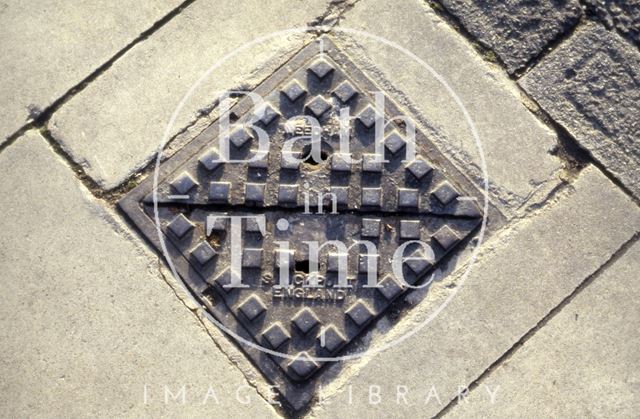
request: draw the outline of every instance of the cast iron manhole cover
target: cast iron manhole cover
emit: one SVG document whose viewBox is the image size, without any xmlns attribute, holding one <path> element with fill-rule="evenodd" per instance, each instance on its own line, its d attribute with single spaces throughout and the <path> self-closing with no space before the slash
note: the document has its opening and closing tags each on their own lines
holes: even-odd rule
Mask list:
<svg viewBox="0 0 640 419">
<path fill-rule="evenodd" d="M 244 351 L 295 410 L 304 407 L 313 396 L 324 363 L 310 358 L 338 356 L 395 301 L 410 290 L 407 285 L 419 285 L 446 255 L 457 250 L 479 226 L 483 218 L 477 203 L 481 193 L 443 156 L 422 132 L 416 131 L 415 156 L 406 140 L 407 119 L 386 95 L 383 116 L 377 111 L 374 92 L 381 91 L 342 53 L 325 37 L 321 53 L 316 45 L 309 45 L 253 91 L 266 100 L 258 110 L 248 96 L 230 110 L 232 124 L 223 139 L 219 120 L 161 165 L 157 189 L 158 215 L 168 252 L 182 280 L 219 323 L 256 346 L 240 343 Z M 119 205 L 155 246 L 161 248 L 154 220 L 152 176 L 124 197 Z M 229 159 L 240 160 L 256 156 L 259 129 L 265 131 L 270 141 L 267 154 L 250 162 L 219 162 L 226 147 Z M 340 109 L 347 109 L 352 119 L 349 124 L 347 153 L 340 145 Z M 391 266 L 395 251 L 407 241 L 400 263 L 405 282 L 399 281 Z M 375 118 L 393 121 L 383 128 L 381 145 L 375 142 Z M 240 266 L 242 288 L 230 286 L 234 278 L 233 262 Z M 317 258 L 308 245 L 311 240 L 322 245 Z M 369 272 L 381 288 L 366 287 Z M 261 351 L 259 346 L 288 355 L 283 357 Z M 280 286 L 281 272 L 287 272 L 288 286 Z M 282 147 L 293 137 L 300 137 L 289 150 Z M 373 243 L 374 250 L 367 254 L 368 248 L 358 241 Z M 432 251 L 416 243 L 417 239 L 427 244 Z M 321 147 L 311 147 L 314 139 L 319 140 Z M 235 223 L 229 216 L 245 216 Z M 313 275 L 316 259 L 319 271 Z"/>
</svg>

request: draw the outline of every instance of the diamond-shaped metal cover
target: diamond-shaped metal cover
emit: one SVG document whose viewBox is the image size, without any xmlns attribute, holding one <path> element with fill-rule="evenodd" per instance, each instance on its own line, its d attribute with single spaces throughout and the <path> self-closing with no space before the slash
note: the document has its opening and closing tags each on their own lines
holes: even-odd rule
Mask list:
<svg viewBox="0 0 640 419">
<path fill-rule="evenodd" d="M 394 280 L 390 258 L 403 242 L 420 239 L 433 247 L 435 260 L 429 260 L 413 245 L 406 248 L 403 270 L 408 283 L 419 283 L 429 274 L 430 269 L 475 231 L 481 222 L 481 213 L 475 201 L 482 197 L 475 187 L 447 160 L 418 128 L 414 159 L 405 162 L 404 130 L 393 122 L 385 128 L 385 143 L 379 150 L 373 140 L 376 115 L 388 121 L 401 114 L 391 98 L 385 96 L 385 115 L 378 115 L 370 92 L 381 91 L 326 37 L 322 54 L 316 45 L 309 45 L 254 90 L 270 107 L 256 110 L 250 100 L 241 100 L 230 112 L 237 116 L 229 138 L 231 159 L 248 159 L 258 147 L 256 136 L 251 133 L 251 123 L 266 131 L 270 138 L 270 150 L 263 163 L 212 163 L 218 155 L 220 127 L 217 121 L 161 165 L 157 190 L 158 216 L 168 254 L 182 280 L 218 322 L 244 339 L 269 349 L 276 348 L 289 358 L 264 353 L 250 345 L 241 347 L 296 411 L 308 404 L 326 363 L 307 359 L 345 351 L 398 298 L 408 292 L 408 288 Z M 310 254 L 303 241 L 343 240 L 347 249 L 347 278 L 350 288 L 338 288 L 338 274 L 328 269 L 329 255 L 342 253 L 327 245 L 319 256 L 319 271 L 324 283 L 320 289 L 305 288 L 300 284 L 308 279 Z M 159 250 L 161 246 L 154 221 L 152 175 L 119 202 L 124 211 Z M 322 158 L 309 158 L 301 164 L 288 163 L 282 154 L 283 142 L 307 128 L 301 115 L 321 115 Z M 229 215 L 265 215 L 262 228 L 252 218 L 242 222 L 243 257 L 242 280 L 248 288 L 225 288 L 230 282 L 230 229 Z M 371 256 L 384 289 L 365 288 L 369 258 L 361 258 L 362 249 L 353 245 L 356 240 L 369 240 L 375 244 L 379 255 Z M 346 106 L 353 117 L 348 154 L 339 154 L 338 111 Z M 304 214 L 304 197 L 309 195 L 312 206 L 317 205 L 314 197 L 334 191 L 338 198 L 337 213 L 331 213 L 332 203 L 326 201 L 323 213 Z M 276 287 L 279 270 L 289 265 L 293 286 L 286 288 Z M 293 155 L 306 156 L 304 140 L 294 146 Z M 384 150 L 384 163 L 373 161 L 379 151 Z M 280 249 L 274 242 L 287 241 L 291 249 Z M 212 222 L 207 235 L 207 217 L 218 215 Z M 176 192 L 190 195 L 174 199 Z"/>
</svg>

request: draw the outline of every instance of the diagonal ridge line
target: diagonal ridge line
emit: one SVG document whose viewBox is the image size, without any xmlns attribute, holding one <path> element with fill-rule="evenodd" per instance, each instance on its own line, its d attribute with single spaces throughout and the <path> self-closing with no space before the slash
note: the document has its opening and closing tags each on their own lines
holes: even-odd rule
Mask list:
<svg viewBox="0 0 640 419">
<path fill-rule="evenodd" d="M 194 0 L 185 0 L 164 16 L 151 25 L 150 27 L 142 32 L 105 62 L 80 81 L 70 88 L 57 99 L 43 110 L 39 115 L 29 122 L 7 137 L 7 141 L 0 145 L 0 152 L 27 131 L 34 128 L 39 128 L 45 125 L 54 113 L 63 105 L 83 90 L 112 66 L 121 57 L 134 47 L 148 38 L 182 12 L 186 8 L 196 1 Z"/>
</svg>

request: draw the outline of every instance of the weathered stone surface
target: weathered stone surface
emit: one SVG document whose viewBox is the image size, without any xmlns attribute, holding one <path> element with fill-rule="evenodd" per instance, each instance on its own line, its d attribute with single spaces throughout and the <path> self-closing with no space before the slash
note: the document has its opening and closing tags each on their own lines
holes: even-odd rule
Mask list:
<svg viewBox="0 0 640 419">
<path fill-rule="evenodd" d="M 0 414 L 5 417 L 144 417 L 174 416 L 203 417 L 219 416 L 223 411 L 225 417 L 278 416 L 220 351 L 195 317 L 160 277 L 157 262 L 90 195 L 36 132 L 30 132 L 0 154 L 0 191 L 4 202 L 0 265 L 3 302 L 0 308 L 0 375 Z M 179 398 L 165 403 L 165 387 Z M 184 405 L 179 391 L 186 384 Z M 206 396 L 210 385 L 215 394 Z"/>
<path fill-rule="evenodd" d="M 583 0 L 588 12 L 593 14 L 599 18 L 608 28 L 615 28 L 629 38 L 640 44 L 640 2 L 636 1 L 622 0 Z"/>
<path fill-rule="evenodd" d="M 383 0 L 362 0 L 344 15 L 341 24 L 346 28 L 360 30 L 384 39 L 371 39 L 359 34 L 353 34 L 340 43 L 358 65 L 381 85 L 400 106 L 410 109 L 409 115 L 422 115 L 418 121 L 430 134 L 438 146 L 456 161 L 464 173 L 468 173 L 479 185 L 483 185 L 481 166 L 483 159 L 463 114 L 449 91 L 424 67 L 401 51 L 383 43 L 390 42 L 409 51 L 440 75 L 465 107 L 478 132 L 486 163 L 491 194 L 500 205 L 502 211 L 509 212 L 526 202 L 536 191 L 543 189 L 561 168 L 561 162 L 549 153 L 556 143 L 553 133 L 539 122 L 523 105 L 515 86 L 503 73 L 488 65 L 468 43 L 422 1 L 414 0 L 400 2 L 391 7 Z"/>
<path fill-rule="evenodd" d="M 106 2 L 98 0 L 84 1 L 80 3 L 55 0 L 46 0 L 35 2 L 5 2 L 0 7 L 0 49 L 0 103 L 3 111 L 0 115 L 0 143 L 101 65 L 152 25 L 180 4 L 181 0 L 165 0 L 150 2 L 142 2 L 134 0 L 122 0 Z"/>
<path fill-rule="evenodd" d="M 585 148 L 636 195 L 640 197 L 640 93 L 640 52 L 617 35 L 596 24 L 590 24 L 581 29 L 522 79 L 521 84 L 555 120 L 564 126 L 578 141 Z"/>
<path fill-rule="evenodd" d="M 445 8 L 459 19 L 466 29 L 482 43 L 495 51 L 506 65 L 509 72 L 513 73 L 524 66 L 533 58 L 539 54 L 555 39 L 576 24 L 581 14 L 580 3 L 576 0 L 495 0 L 491 1 L 481 0 L 440 0 Z"/>
<path fill-rule="evenodd" d="M 458 404 L 446 417 L 635 417 L 640 400 L 640 372 L 634 366 L 640 365 L 640 317 L 638 272 L 640 272 L 640 244 L 636 244 L 586 288 L 556 316 L 533 336 L 515 355 L 497 369 L 464 401 Z M 497 390 L 494 405 L 486 395 L 486 387 Z"/>
<path fill-rule="evenodd" d="M 465 284 L 433 321 L 410 338 L 386 351 L 360 361 L 363 366 L 341 384 L 325 389 L 325 404 L 314 409 L 315 417 L 335 417 L 366 409 L 369 414 L 383 414 L 387 417 L 430 417 L 438 412 L 463 388 L 473 381 L 552 309 L 556 306 L 640 229 L 640 209 L 596 168 L 590 167 L 585 169 L 567 194 L 559 197 L 557 202 L 487 243 Z M 379 338 L 386 342 L 391 342 L 429 317 L 435 305 L 423 303 L 398 325 Z M 441 287 L 443 300 L 457 285 L 455 281 Z M 369 398 L 372 386 L 376 386 L 382 399 Z M 398 402 L 397 392 L 407 390 L 406 405 L 402 399 Z"/>
<path fill-rule="evenodd" d="M 289 1 L 277 0 L 266 5 L 262 2 L 196 2 L 147 40 L 133 48 L 112 66 L 107 72 L 61 108 L 54 116 L 49 127 L 55 137 L 75 161 L 83 165 L 86 171 L 100 186 L 109 189 L 118 185 L 132 173 L 147 163 L 159 146 L 173 112 L 190 89 L 206 71 L 228 54 L 257 38 L 274 32 L 301 26 L 323 13 L 328 6 L 329 0 L 316 0 L 306 3 L 304 7 L 293 7 Z M 185 105 L 170 134 L 175 134 L 211 108 L 218 92 L 230 89 L 246 90 L 264 78 L 302 46 L 301 36 L 288 33 L 245 49 L 216 68 Z"/>
</svg>

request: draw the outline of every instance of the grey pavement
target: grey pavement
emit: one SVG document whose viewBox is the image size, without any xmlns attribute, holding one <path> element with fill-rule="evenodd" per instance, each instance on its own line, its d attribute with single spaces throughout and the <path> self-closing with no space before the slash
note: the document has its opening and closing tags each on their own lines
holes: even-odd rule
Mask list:
<svg viewBox="0 0 640 419">
<path fill-rule="evenodd" d="M 0 34 L 2 57 L 0 64 L 0 94 L 3 112 L 0 118 L 0 142 L 4 142 L 7 137 L 29 122 L 112 57 L 181 3 L 177 0 L 163 0 L 151 2 L 120 0 L 112 2 L 88 1 L 77 3 L 53 0 L 27 2 L 4 2 L 0 7 Z"/>
<path fill-rule="evenodd" d="M 557 143 L 554 133 L 527 110 L 512 82 L 498 69 L 483 60 L 464 38 L 449 27 L 423 2 L 410 0 L 389 8 L 386 2 L 378 0 L 362 0 L 344 15 L 341 26 L 368 32 L 415 54 L 421 63 L 396 48 L 359 35 L 351 35 L 341 44 L 361 67 L 378 77 L 377 82 L 394 93 L 394 98 L 421 117 L 419 121 L 444 150 L 481 186 L 485 178 L 482 168 L 484 159 L 491 197 L 499 205 L 502 212 L 511 215 L 538 193 L 543 194 L 557 184 L 557 176 L 562 170 L 562 161 L 550 153 Z M 479 143 L 472 134 L 471 127 L 465 122 L 463 111 L 467 111 L 478 134 Z M 458 107 L 448 88 L 452 90 L 465 108 Z M 442 79 L 432 75 L 430 69 Z"/>
<path fill-rule="evenodd" d="M 605 27 L 617 29 L 621 34 L 628 37 L 640 45 L 640 3 L 635 1 L 617 0 L 585 0 L 586 10 L 597 17 Z"/>
<path fill-rule="evenodd" d="M 116 187 L 149 162 L 162 143 L 163 136 L 173 113 L 189 90 L 210 67 L 215 69 L 187 102 L 169 134 L 170 138 L 217 104 L 217 92 L 253 88 L 304 44 L 304 33 L 284 34 L 236 51 L 240 47 L 258 37 L 304 25 L 323 13 L 328 6 L 328 0 L 314 0 L 303 7 L 292 7 L 289 1 L 277 0 L 265 5 L 258 5 L 254 2 L 225 2 L 215 7 L 206 2 L 196 2 L 162 28 L 151 38 L 133 48 L 118 60 L 106 74 L 68 102 L 54 115 L 49 125 L 51 133 L 66 151 L 99 186 L 109 189 Z"/>
<path fill-rule="evenodd" d="M 2 387 L 2 415 L 8 417 L 41 417 L 118 416 L 141 417 L 206 415 L 217 417 L 241 416 L 249 409 L 261 418 L 277 415 L 241 373 L 212 342 L 206 330 L 163 280 L 158 265 L 138 239 L 76 179 L 73 172 L 37 132 L 30 131 L 0 156 L 1 177 L 15 180 L 0 184 L 0 191 L 5 200 L 3 232 L 4 238 L 0 247 L 4 296 L 1 309 Z"/>
<path fill-rule="evenodd" d="M 340 1 L 330 0 L 253 2 L 63 2 L 43 1 L 0 4 L 1 98 L 0 181 L 3 215 L 0 246 L 0 282 L 4 289 L 0 313 L 0 414 L 4 417 L 114 416 L 119 417 L 635 417 L 640 409 L 638 354 L 640 314 L 637 307 L 640 246 L 640 188 L 638 7 L 617 0 L 484 2 L 473 0 Z M 176 106 L 183 108 L 166 134 L 171 140 L 164 157 L 177 153 L 219 117 L 218 92 L 230 89 L 252 90 L 276 70 L 287 71 L 290 57 L 324 33 L 406 113 L 412 117 L 444 156 L 479 189 L 488 173 L 488 198 L 494 210 L 485 239 L 473 238 L 459 254 L 444 262 L 443 275 L 426 290 L 413 291 L 366 331 L 345 353 L 397 343 L 385 351 L 330 365 L 321 372 L 307 408 L 295 412 L 272 391 L 270 380 L 245 356 L 244 349 L 208 320 L 204 306 L 192 299 L 179 278 L 172 278 L 162 257 L 115 205 L 141 180 L 150 176 L 154 158 Z M 182 98 L 210 68 L 211 72 L 187 101 Z M 464 113 L 475 125 L 480 143 L 476 141 Z"/>
<path fill-rule="evenodd" d="M 585 170 L 567 193 L 543 210 L 512 226 L 507 232 L 485 243 L 486 252 L 481 254 L 464 282 L 462 276 L 464 269 L 458 271 L 458 275 L 441 285 L 441 290 L 423 310 L 416 309 L 404 322 L 405 328 L 393 329 L 380 338 L 381 342 L 394 341 L 403 332 L 423 323 L 451 292 L 458 293 L 437 317 L 404 342 L 361 362 L 357 372 L 349 379 L 325 390 L 325 406 L 320 405 L 313 414 L 318 417 L 334 417 L 348 414 L 354 410 L 366 410 L 379 417 L 435 416 L 467 386 L 478 378 L 504 353 L 512 347 L 548 313 L 556 307 L 615 254 L 618 249 L 633 238 L 640 229 L 640 210 L 628 197 L 612 188 L 613 184 L 596 169 L 591 167 Z M 372 405 L 370 397 L 371 386 L 377 386 L 381 395 L 380 402 Z M 408 391 L 406 403 L 397 397 L 399 387 Z M 502 399 L 500 403 L 509 404 L 510 400 Z M 631 382 L 639 378 L 635 374 Z"/>
<path fill-rule="evenodd" d="M 576 0 L 541 0 L 527 1 L 511 0 L 492 2 L 488 2 L 480 0 L 442 0 L 441 5 L 450 13 L 476 38 L 478 42 L 490 48 L 504 63 L 508 71 L 512 73 L 522 69 L 531 61 L 544 52 L 557 39 L 561 37 L 573 27 L 578 22 L 582 12 L 580 2 Z"/>
<path fill-rule="evenodd" d="M 640 245 L 636 242 L 612 262 L 610 266 L 537 333 L 512 357 L 502 364 L 451 411 L 449 417 L 541 417 L 636 417 L 640 394 L 637 369 L 628 367 L 640 363 L 638 328 L 640 324 L 638 272 L 640 268 Z M 487 388 L 497 390 L 494 402 L 486 393 Z"/>
<path fill-rule="evenodd" d="M 638 88 L 640 77 L 640 51 L 615 33 L 595 24 L 589 24 L 577 30 L 573 37 L 554 51 L 548 58 L 531 70 L 521 81 L 522 86 L 557 122 L 565 127 L 574 138 L 638 197 L 640 197 L 640 147 L 637 140 L 640 133 L 640 92 Z"/>
</svg>

